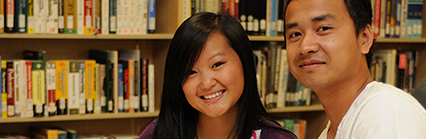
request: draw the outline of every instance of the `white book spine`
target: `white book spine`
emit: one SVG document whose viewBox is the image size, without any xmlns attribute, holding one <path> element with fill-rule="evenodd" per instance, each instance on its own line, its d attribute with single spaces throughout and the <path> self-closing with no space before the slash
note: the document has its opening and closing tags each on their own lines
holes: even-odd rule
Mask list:
<svg viewBox="0 0 426 139">
<path fill-rule="evenodd" d="M 76 2 L 77 6 L 77 34 L 84 34 L 84 0 L 77 0 L 77 4 Z"/>
<path fill-rule="evenodd" d="M 69 66 L 68 71 L 69 69 L 68 76 L 68 114 L 72 115 L 73 114 L 79 114 L 79 110 L 76 109 L 78 109 L 80 108 L 80 77 L 78 69 L 78 62 L 69 62 Z M 76 111 L 74 110 L 78 110 Z"/>
<path fill-rule="evenodd" d="M 49 101 L 52 96 L 50 96 L 50 92 L 56 90 L 56 76 L 55 63 L 53 62 L 46 62 L 46 90 L 47 94 L 46 97 L 47 109 L 44 111 L 46 112 L 45 116 L 48 116 L 47 112 L 48 113 L 52 113 L 56 111 L 56 106 L 55 102 L 49 102 Z M 52 98 L 55 99 L 57 98 Z"/>
<path fill-rule="evenodd" d="M 58 34 L 58 0 L 49 0 L 48 5 L 48 16 L 46 32 L 50 34 Z"/>
<path fill-rule="evenodd" d="M 85 81 L 86 80 L 85 63 L 84 61 L 80 62 L 79 63 L 79 75 L 79 83 L 77 85 L 79 86 L 80 92 L 79 98 L 80 102 L 79 113 L 81 114 L 85 114 L 86 112 L 86 86 L 87 88 Z"/>
<path fill-rule="evenodd" d="M 109 0 L 101 0 L 101 34 L 109 34 Z"/>
<path fill-rule="evenodd" d="M 117 27 L 116 25 L 117 30 L 116 34 L 124 34 L 124 26 L 123 28 L 124 24 L 123 26 L 124 22 L 123 24 L 124 18 L 124 7 L 123 5 L 125 0 L 116 0 L 117 2 L 117 9 L 116 7 L 117 11 L 116 13 L 117 19 Z"/>
<path fill-rule="evenodd" d="M 143 12 L 142 16 L 143 14 L 142 19 L 142 34 L 147 34 L 148 30 L 148 0 L 142 0 L 142 12 Z"/>
<path fill-rule="evenodd" d="M 134 5 L 134 14 L 135 22 L 134 29 L 133 29 L 135 33 L 135 34 L 140 35 L 142 34 L 142 30 L 143 10 L 143 5 L 142 0 L 136 0 Z"/>
<path fill-rule="evenodd" d="M 149 106 L 148 111 L 150 112 L 154 112 L 155 110 L 155 76 L 154 78 L 155 73 L 155 69 L 153 64 L 149 64 L 148 67 L 148 98 L 149 96 L 148 100 L 149 104 L 148 104 Z"/>
<path fill-rule="evenodd" d="M 34 18 L 35 22 L 34 33 L 46 33 L 47 27 L 45 26 L 47 26 L 48 8 L 48 0 L 34 0 Z"/>
</svg>

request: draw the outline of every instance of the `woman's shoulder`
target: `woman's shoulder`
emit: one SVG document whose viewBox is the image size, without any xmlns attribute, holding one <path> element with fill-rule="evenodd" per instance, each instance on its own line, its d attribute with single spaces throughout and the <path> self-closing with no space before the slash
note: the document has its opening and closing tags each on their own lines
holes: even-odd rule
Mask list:
<svg viewBox="0 0 426 139">
<path fill-rule="evenodd" d="M 143 131 L 139 137 L 139 139 L 152 139 L 153 134 L 155 127 L 157 123 L 157 119 L 156 119 L 152 121 Z"/>
<path fill-rule="evenodd" d="M 265 126 L 262 126 L 260 127 L 261 131 L 261 139 L 297 139 L 297 138 L 292 132 L 285 129 L 277 123 L 268 119 L 264 118 L 261 119 L 261 120 L 264 125 L 265 123 Z"/>
</svg>

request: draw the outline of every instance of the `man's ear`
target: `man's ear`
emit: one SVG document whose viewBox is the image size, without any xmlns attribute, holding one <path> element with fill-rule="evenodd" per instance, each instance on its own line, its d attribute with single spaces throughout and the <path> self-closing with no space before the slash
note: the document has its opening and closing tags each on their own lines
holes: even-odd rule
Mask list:
<svg viewBox="0 0 426 139">
<path fill-rule="evenodd" d="M 369 24 L 367 24 L 367 25 L 361 33 L 360 36 L 362 40 L 362 44 L 361 49 L 362 54 L 367 54 L 370 50 L 370 49 L 372 46 L 374 40 L 374 36 L 371 25 Z"/>
</svg>

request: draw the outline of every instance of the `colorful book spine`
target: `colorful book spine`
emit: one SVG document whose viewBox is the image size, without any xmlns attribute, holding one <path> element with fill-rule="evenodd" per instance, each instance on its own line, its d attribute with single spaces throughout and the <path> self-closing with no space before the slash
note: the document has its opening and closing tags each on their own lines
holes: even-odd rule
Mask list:
<svg viewBox="0 0 426 139">
<path fill-rule="evenodd" d="M 92 60 L 89 60 L 85 62 L 86 69 L 85 67 L 85 83 L 86 89 L 85 93 L 86 97 L 86 113 L 94 113 L 95 100 L 97 93 L 96 87 L 95 84 L 95 79 L 96 65 L 96 61 Z"/>
<path fill-rule="evenodd" d="M 71 115 L 75 115 L 79 114 L 80 102 L 84 100 L 80 100 L 80 81 L 79 66 L 79 62 L 77 61 L 71 61 L 69 62 L 68 75 L 68 83 L 64 83 L 67 84 L 68 84 L 68 106 L 69 114 Z"/>
<path fill-rule="evenodd" d="M 28 8 L 28 1 L 26 0 L 15 0 L 16 3 L 15 8 L 15 25 L 13 26 L 17 27 L 17 32 L 20 33 L 27 33 L 27 26 Z"/>
<path fill-rule="evenodd" d="M 26 117 L 26 110 L 27 106 L 26 101 L 27 96 L 26 87 L 26 72 L 24 71 L 25 69 L 25 61 L 21 60 L 15 60 L 13 61 L 14 67 L 14 79 L 15 89 L 14 87 L 15 93 L 15 117 Z"/>
<path fill-rule="evenodd" d="M 69 34 L 76 34 L 77 32 L 77 8 L 76 4 L 77 0 L 65 0 L 64 3 L 64 33 Z"/>
<path fill-rule="evenodd" d="M 64 33 L 65 31 L 65 23 L 64 14 L 65 16 L 64 11 L 64 0 L 58 0 L 58 33 Z"/>
<path fill-rule="evenodd" d="M 131 113 L 135 112 L 135 110 L 138 105 L 139 104 L 134 104 L 138 102 L 137 100 L 136 102 L 137 98 L 137 94 L 135 94 L 135 60 L 128 60 L 128 86 L 127 86 L 129 97 L 129 112 Z M 136 101 L 135 99 L 136 97 Z"/>
<path fill-rule="evenodd" d="M 109 0 L 109 33 L 114 34 L 116 33 L 117 29 L 117 0 Z"/>
<path fill-rule="evenodd" d="M 125 112 L 129 112 L 130 110 L 130 101 L 131 95 L 130 91 L 129 76 L 129 66 L 128 61 L 123 61 L 123 88 L 124 92 L 123 90 L 124 102 L 124 110 Z"/>
<path fill-rule="evenodd" d="M 27 30 L 28 34 L 34 34 L 35 21 L 33 20 L 35 20 L 34 17 L 34 0 L 28 0 L 28 10 L 27 25 Z"/>
<path fill-rule="evenodd" d="M 84 34 L 93 34 L 93 18 L 91 17 L 95 16 L 93 14 L 93 0 L 84 0 Z"/>
<path fill-rule="evenodd" d="M 78 74 L 79 78 L 78 83 L 76 82 L 77 87 L 78 85 L 79 93 L 79 113 L 81 114 L 85 114 L 86 112 L 86 87 L 87 87 L 85 82 L 86 78 L 86 74 L 85 70 L 86 68 L 85 61 L 79 61 L 78 64 Z"/>
<path fill-rule="evenodd" d="M 15 93 L 14 72 L 14 65 L 12 61 L 7 61 L 6 66 L 6 79 L 7 83 L 6 87 L 7 95 L 7 117 L 15 117 Z"/>
<path fill-rule="evenodd" d="M 102 90 L 101 86 L 100 82 L 101 84 L 101 78 L 100 74 L 101 64 L 97 63 L 95 65 L 95 78 L 94 82 L 95 82 L 94 84 L 96 92 L 95 94 L 94 105 L 94 114 L 98 114 L 101 113 L 101 90 Z"/>
<path fill-rule="evenodd" d="M 55 70 L 56 82 L 55 88 L 56 86 L 55 94 L 56 92 L 55 98 L 56 96 L 56 101 L 57 115 L 65 115 L 67 114 L 68 92 L 68 71 L 69 67 L 68 65 L 68 61 L 55 61 L 55 66 L 56 66 Z"/>
<path fill-rule="evenodd" d="M 381 20 L 380 22 L 381 17 L 380 19 L 381 5 L 381 0 L 375 0 L 374 17 L 374 27 L 373 29 L 374 37 L 377 38 L 379 37 L 380 29 L 380 24 Z"/>
<path fill-rule="evenodd" d="M 149 62 L 147 58 L 141 58 L 141 89 L 141 93 L 140 97 L 141 103 L 140 102 L 141 111 L 148 111 L 148 64 Z"/>
<path fill-rule="evenodd" d="M 5 60 L 1 60 L 1 105 L 0 107 L 2 107 L 1 112 L 1 117 L 3 118 L 7 118 L 7 102 L 8 98 L 7 91 L 7 73 L 6 69 L 7 69 L 6 65 L 6 61 Z"/>
<path fill-rule="evenodd" d="M 46 79 L 46 99 L 47 107 L 46 111 L 47 111 L 49 116 L 57 115 L 56 114 L 57 109 L 56 106 L 56 63 L 53 61 L 48 61 L 47 60 L 45 70 L 46 68 L 45 75 Z"/>
<path fill-rule="evenodd" d="M 32 76 L 33 68 L 33 62 L 29 60 L 27 60 L 26 62 L 25 60 L 25 65 L 26 71 L 25 69 L 26 74 L 26 78 L 27 100 L 27 108 L 26 114 L 27 112 L 27 117 L 34 117 L 33 100 L 33 80 Z"/>
<path fill-rule="evenodd" d="M 155 23 L 156 23 L 156 19 L 155 10 L 156 12 L 155 6 L 156 0 L 149 0 L 148 13 L 148 33 L 154 33 L 156 28 Z"/>
<path fill-rule="evenodd" d="M 45 69 L 45 65 L 44 61 L 33 61 L 32 77 L 33 95 L 33 103 L 34 117 L 39 117 L 44 116 L 46 101 L 46 81 Z"/>
<path fill-rule="evenodd" d="M 109 0 L 101 0 L 101 34 L 105 34 L 103 35 L 109 34 Z"/>
<path fill-rule="evenodd" d="M 93 20 L 92 18 L 93 24 L 93 33 L 98 34 L 102 33 L 101 32 L 101 0 L 93 0 Z"/>
<path fill-rule="evenodd" d="M 118 65 L 118 82 L 119 80 L 118 88 L 118 111 L 119 113 L 123 113 L 124 111 L 124 74 L 123 63 L 120 61 Z"/>
<path fill-rule="evenodd" d="M 0 33 L 4 33 L 5 22 L 5 18 L 4 13 L 5 9 L 4 0 L 0 0 Z"/>
<path fill-rule="evenodd" d="M 17 27 L 16 27 L 14 22 L 15 16 L 15 0 L 5 0 L 5 13 L 4 13 L 6 17 L 5 20 L 5 27 L 4 32 L 12 33 L 17 32 Z"/>
</svg>

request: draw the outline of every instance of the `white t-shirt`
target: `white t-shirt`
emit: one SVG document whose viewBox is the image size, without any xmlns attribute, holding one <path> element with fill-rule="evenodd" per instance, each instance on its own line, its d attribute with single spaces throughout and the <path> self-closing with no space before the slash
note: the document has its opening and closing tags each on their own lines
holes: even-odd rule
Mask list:
<svg viewBox="0 0 426 139">
<path fill-rule="evenodd" d="M 354 101 L 343 118 L 338 127 L 335 138 L 338 139 L 426 139 L 426 110 L 419 104 L 417 100 L 407 93 L 391 85 L 374 81 L 368 84 L 365 88 Z M 330 125 L 330 121 L 319 137 L 319 139 L 326 139 Z"/>
</svg>

